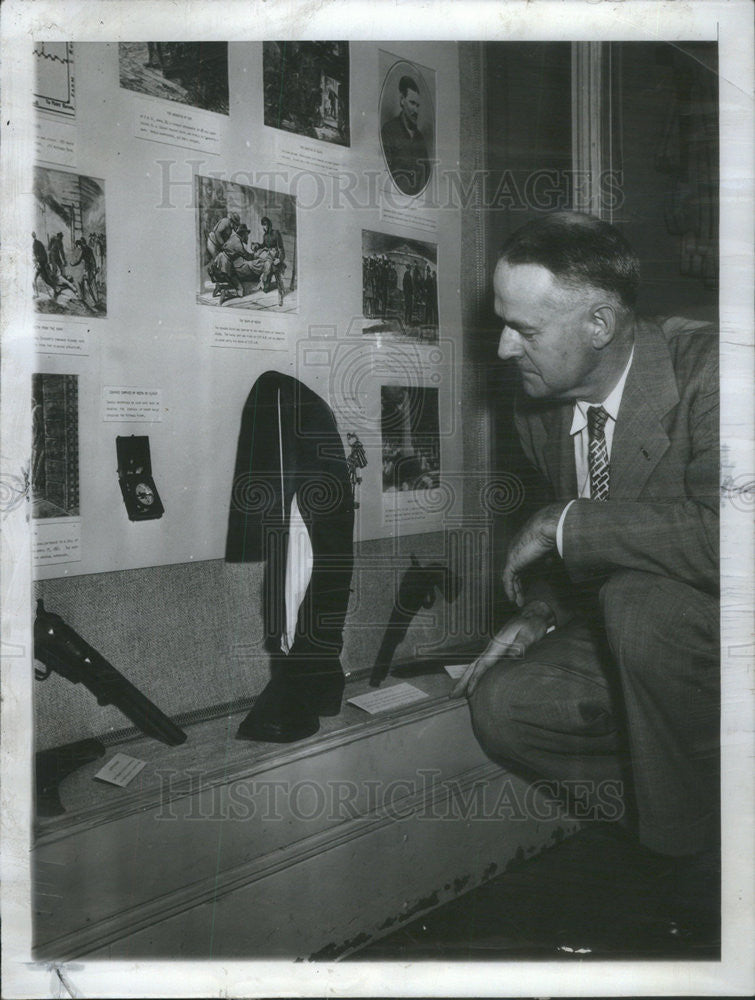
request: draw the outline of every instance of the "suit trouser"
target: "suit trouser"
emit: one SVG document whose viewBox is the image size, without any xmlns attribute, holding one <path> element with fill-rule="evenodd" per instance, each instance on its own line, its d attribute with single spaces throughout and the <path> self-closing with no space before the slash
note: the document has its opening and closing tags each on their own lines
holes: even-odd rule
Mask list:
<svg viewBox="0 0 755 1000">
<path fill-rule="evenodd" d="M 595 616 L 576 618 L 532 646 L 522 659 L 502 661 L 484 675 L 470 700 L 474 732 L 487 754 L 528 774 L 558 782 L 583 781 L 597 788 L 601 782 L 627 782 L 625 803 L 636 815 L 640 839 L 650 849 L 673 855 L 691 854 L 714 845 L 719 837 L 719 667 L 718 600 L 683 583 L 653 574 L 624 570 L 614 573 L 601 588 Z"/>
</svg>

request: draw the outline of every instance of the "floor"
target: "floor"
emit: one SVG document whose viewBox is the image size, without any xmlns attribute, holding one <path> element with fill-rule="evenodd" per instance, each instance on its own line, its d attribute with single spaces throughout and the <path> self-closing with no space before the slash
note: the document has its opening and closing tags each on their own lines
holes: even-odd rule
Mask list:
<svg viewBox="0 0 755 1000">
<path fill-rule="evenodd" d="M 720 958 L 718 869 L 697 884 L 691 903 L 688 893 L 682 912 L 678 912 L 679 891 L 672 898 L 678 902 L 670 915 L 684 918 L 675 922 L 669 917 L 669 869 L 606 825 L 594 824 L 528 861 L 515 863 L 500 876 L 364 948 L 349 960 L 418 960 L 427 959 L 490 960 L 525 959 L 685 959 L 716 960 Z"/>
</svg>

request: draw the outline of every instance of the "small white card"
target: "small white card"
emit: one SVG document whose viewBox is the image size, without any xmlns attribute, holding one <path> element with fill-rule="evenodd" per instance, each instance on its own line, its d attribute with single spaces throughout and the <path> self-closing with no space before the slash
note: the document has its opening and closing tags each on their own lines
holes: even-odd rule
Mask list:
<svg viewBox="0 0 755 1000">
<path fill-rule="evenodd" d="M 454 680 L 460 679 L 471 664 L 453 664 L 451 665 L 445 665 L 444 669 L 450 677 Z"/>
<path fill-rule="evenodd" d="M 118 753 L 107 762 L 107 764 L 96 773 L 95 778 L 113 784 L 124 787 L 145 767 L 147 763 L 122 753 Z"/>
<path fill-rule="evenodd" d="M 390 687 L 349 698 L 348 702 L 372 715 L 386 710 L 403 706 L 428 697 L 426 693 L 408 683 L 400 683 Z"/>
</svg>

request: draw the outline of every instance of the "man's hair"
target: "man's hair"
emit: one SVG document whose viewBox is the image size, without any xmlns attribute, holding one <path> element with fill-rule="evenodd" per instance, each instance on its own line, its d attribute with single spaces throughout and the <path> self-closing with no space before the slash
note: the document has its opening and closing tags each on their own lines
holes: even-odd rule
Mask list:
<svg viewBox="0 0 755 1000">
<path fill-rule="evenodd" d="M 269 217 L 265 216 L 263 216 L 260 223 L 264 228 L 265 223 L 266 223 L 272 227 L 272 223 Z"/>
<path fill-rule="evenodd" d="M 401 77 L 399 84 L 399 90 L 402 97 L 405 97 L 409 88 L 419 94 L 419 89 L 415 80 L 411 76 L 405 75 Z"/>
<path fill-rule="evenodd" d="M 499 259 L 510 265 L 525 264 L 537 264 L 547 269 L 565 285 L 575 288 L 586 285 L 614 294 L 628 310 L 632 310 L 636 303 L 640 279 L 639 258 L 625 238 L 609 223 L 581 213 L 564 211 L 542 216 L 527 223 L 512 234 L 503 245 Z"/>
</svg>

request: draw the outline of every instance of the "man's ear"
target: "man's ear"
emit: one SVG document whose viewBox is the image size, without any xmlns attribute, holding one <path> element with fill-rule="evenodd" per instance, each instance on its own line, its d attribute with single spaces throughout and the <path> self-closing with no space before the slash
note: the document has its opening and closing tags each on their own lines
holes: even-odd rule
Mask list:
<svg viewBox="0 0 755 1000">
<path fill-rule="evenodd" d="M 590 322 L 592 330 L 592 344 L 598 350 L 602 349 L 612 342 L 616 334 L 618 326 L 618 317 L 616 307 L 609 303 L 601 303 L 592 308 Z"/>
</svg>

